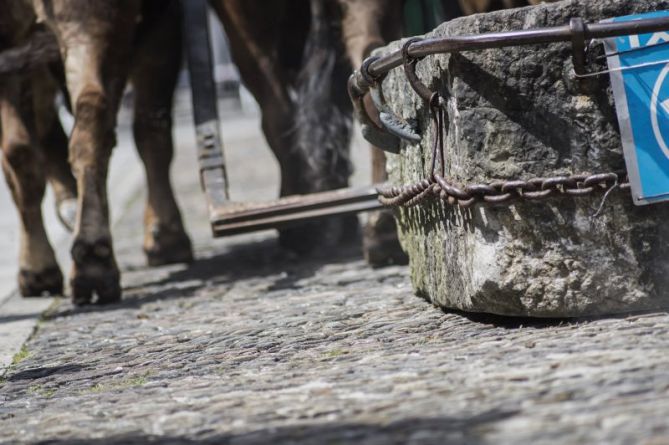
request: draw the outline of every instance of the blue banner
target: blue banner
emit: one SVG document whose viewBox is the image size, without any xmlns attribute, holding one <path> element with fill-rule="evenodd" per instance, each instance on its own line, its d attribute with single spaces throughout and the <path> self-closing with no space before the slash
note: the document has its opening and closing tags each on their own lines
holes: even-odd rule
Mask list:
<svg viewBox="0 0 669 445">
<path fill-rule="evenodd" d="M 637 206 L 661 201 L 669 200 L 669 32 L 658 32 L 652 34 L 636 35 L 612 38 L 605 41 L 613 90 L 620 126 L 624 152 L 634 200 Z M 620 17 L 611 20 L 618 22 L 669 16 L 669 11 L 659 11 L 650 13 Z"/>
</svg>

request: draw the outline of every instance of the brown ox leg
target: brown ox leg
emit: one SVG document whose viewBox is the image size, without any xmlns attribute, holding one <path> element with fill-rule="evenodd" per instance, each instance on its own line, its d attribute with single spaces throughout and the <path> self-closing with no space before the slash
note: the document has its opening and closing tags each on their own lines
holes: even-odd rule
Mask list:
<svg viewBox="0 0 669 445">
<path fill-rule="evenodd" d="M 211 3 L 223 24 L 229 39 L 231 52 L 244 83 L 259 103 L 262 113 L 262 128 L 269 145 L 279 162 L 281 170 L 281 195 L 296 193 L 294 185 L 294 174 L 289 170 L 291 161 L 296 162 L 291 150 L 293 117 L 295 110 L 288 91 L 288 74 L 282 66 L 276 47 L 281 39 L 281 24 L 286 14 L 286 1 L 252 2 L 244 0 L 212 0 Z"/>
<path fill-rule="evenodd" d="M 312 45 L 313 58 L 303 60 L 310 24 L 310 0 L 255 2 L 244 0 L 211 0 L 225 28 L 230 41 L 231 51 L 245 84 L 257 100 L 262 110 L 262 128 L 269 144 L 279 163 L 281 172 L 281 195 L 302 194 L 347 186 L 349 173 L 347 149 L 349 128 L 341 123 L 350 118 L 340 108 L 345 99 L 345 76 L 331 86 L 341 89 L 341 94 L 333 94 L 329 82 L 330 76 L 339 73 L 339 65 L 321 77 L 332 47 Z M 307 252 L 319 247 L 340 244 L 357 232 L 357 217 L 331 218 L 316 224 L 309 224 L 280 231 L 280 243 L 285 247 L 300 252 Z M 307 77 L 314 89 L 305 94 Z M 331 110 L 344 119 L 334 119 Z M 299 76 L 309 69 L 311 76 Z M 290 96 L 291 87 L 296 93 L 297 98 Z"/>
<path fill-rule="evenodd" d="M 360 67 L 364 58 L 368 57 L 373 50 L 389 41 L 400 38 L 402 0 L 339 0 L 344 13 L 342 29 L 346 49 L 353 66 Z M 363 249 L 367 261 L 374 266 L 381 266 L 389 264 L 405 264 L 408 260 L 399 243 L 394 216 L 389 209 L 370 213 L 364 230 Z M 372 183 L 380 183 L 387 180 L 385 151 L 371 145 L 372 169 Z"/>
<path fill-rule="evenodd" d="M 63 53 L 67 85 L 76 122 L 69 143 L 70 162 L 77 180 L 78 208 L 74 242 L 71 251 L 74 265 L 70 277 L 73 301 L 77 304 L 90 303 L 96 293 L 99 303 L 118 301 L 121 295 L 120 276 L 113 251 L 109 221 L 106 182 L 109 159 L 115 142 L 115 123 L 119 100 L 127 78 L 135 29 L 140 15 L 140 0 L 120 0 L 113 2 L 94 2 L 82 0 L 61 0 L 57 1 L 37 0 L 37 13 L 57 35 Z"/>
<path fill-rule="evenodd" d="M 68 160 L 68 139 L 60 123 L 54 103 L 54 99 L 59 88 L 56 81 L 45 68 L 39 68 L 33 75 L 33 99 L 35 114 L 37 136 L 39 140 L 39 145 L 43 148 L 46 161 L 46 172 L 48 181 L 54 192 L 57 215 L 62 223 L 69 231 L 73 231 L 76 220 L 77 203 L 76 198 L 76 181 L 72 173 Z"/>
<path fill-rule="evenodd" d="M 36 143 L 29 78 L 21 80 L 17 77 L 3 78 L 0 93 L 0 120 L 2 131 L 2 169 L 19 212 L 20 220 L 19 289 L 22 296 L 39 296 L 45 293 L 62 295 L 63 279 L 43 224 L 41 209 L 41 204 L 45 188 L 45 173 L 44 156 Z"/>
<path fill-rule="evenodd" d="M 245 0 L 211 0 L 229 39 L 231 52 L 245 85 L 259 103 L 262 114 L 262 129 L 268 143 L 278 161 L 281 175 L 280 195 L 283 196 L 309 192 L 304 178 L 307 167 L 301 152 L 295 149 L 295 125 L 296 105 L 289 92 L 290 85 L 295 83 L 308 27 L 308 5 L 306 0 L 261 2 L 252 2 Z M 308 241 L 293 239 L 291 229 L 282 231 L 281 244 L 295 250 L 308 249 Z"/>
<path fill-rule="evenodd" d="M 171 113 L 173 93 L 177 80 L 181 58 L 181 40 L 178 2 L 174 1 L 165 2 L 161 1 L 160 10 L 144 12 L 153 16 L 143 18 L 151 23 L 151 28 L 142 33 L 142 39 L 136 57 L 137 62 L 131 75 L 135 93 L 134 136 L 138 151 L 145 166 L 148 190 L 148 199 L 145 211 L 145 229 L 144 248 L 149 266 L 153 266 L 179 262 L 190 262 L 193 258 L 191 243 L 184 229 L 180 212 L 177 206 L 170 181 L 169 170 L 173 155 L 172 126 Z"/>
</svg>

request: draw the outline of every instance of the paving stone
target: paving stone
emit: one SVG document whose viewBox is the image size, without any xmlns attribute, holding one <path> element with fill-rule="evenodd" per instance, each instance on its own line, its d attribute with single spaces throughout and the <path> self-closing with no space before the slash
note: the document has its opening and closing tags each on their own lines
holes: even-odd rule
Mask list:
<svg viewBox="0 0 669 445">
<path fill-rule="evenodd" d="M 175 182 L 197 250 L 197 261 L 189 267 L 144 268 L 141 253 L 141 199 L 129 208 L 114 232 L 122 265 L 125 300 L 119 305 L 78 309 L 62 301 L 26 345 L 28 356 L 8 370 L 0 387 L 0 443 L 99 444 L 188 443 L 267 444 L 432 444 L 455 443 L 480 444 L 666 443 L 669 438 L 667 419 L 669 412 L 669 314 L 660 313 L 591 320 L 549 320 L 509 319 L 444 312 L 414 295 L 407 268 L 368 269 L 356 247 L 300 260 L 280 250 L 272 232 L 224 241 L 211 241 L 197 181 L 193 148 L 181 141 Z"/>
</svg>

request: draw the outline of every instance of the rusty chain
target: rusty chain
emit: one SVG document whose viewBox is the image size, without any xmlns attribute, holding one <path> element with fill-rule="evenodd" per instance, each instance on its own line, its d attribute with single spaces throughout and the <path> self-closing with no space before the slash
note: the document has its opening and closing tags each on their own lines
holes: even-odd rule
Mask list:
<svg viewBox="0 0 669 445">
<path fill-rule="evenodd" d="M 525 180 L 519 179 L 492 182 L 487 184 L 471 184 L 460 186 L 445 178 L 444 138 L 443 129 L 445 112 L 442 106 L 437 104 L 436 93 L 433 93 L 431 101 L 431 115 L 435 128 L 434 143 L 432 148 L 431 173 L 428 177 L 416 183 L 400 187 L 379 188 L 379 201 L 386 206 L 395 206 L 412 207 L 431 197 L 439 198 L 450 205 L 469 207 L 476 203 L 505 204 L 518 199 L 537 201 L 559 196 L 583 197 L 600 192 L 607 192 L 616 188 L 627 191 L 630 186 L 626 171 L 540 178 L 534 178 Z M 437 158 L 439 158 L 440 174 L 435 173 L 437 166 Z"/>
<path fill-rule="evenodd" d="M 472 184 L 460 186 L 445 178 L 444 134 L 447 115 L 444 105 L 445 101 L 437 92 L 431 92 L 420 80 L 415 72 L 416 59 L 409 55 L 408 48 L 415 40 L 408 40 L 402 50 L 403 64 L 407 80 L 411 86 L 424 101 L 429 109 L 434 129 L 434 140 L 431 153 L 430 174 L 425 180 L 403 187 L 378 188 L 380 202 L 386 206 L 396 206 L 411 207 L 417 205 L 430 198 L 437 198 L 451 205 L 469 207 L 477 203 L 500 204 L 508 204 L 516 200 L 537 201 L 560 196 L 583 197 L 599 192 L 606 193 L 616 188 L 630 189 L 626 171 L 591 174 L 583 174 L 568 176 L 559 176 L 522 180 L 518 179 L 492 182 L 487 184 Z M 436 173 L 438 165 L 441 173 Z"/>
<path fill-rule="evenodd" d="M 419 182 L 401 187 L 378 188 L 379 200 L 384 206 L 396 206 L 411 207 L 419 204 L 431 197 L 439 199 L 451 205 L 469 207 L 476 203 L 507 204 L 517 200 L 537 201 L 560 196 L 582 197 L 592 195 L 599 192 L 606 193 L 616 188 L 627 190 L 630 186 L 626 171 L 602 173 L 527 179 L 528 180 L 517 179 L 460 186 L 445 178 L 444 133 L 445 110 L 438 93 L 431 93 L 428 102 L 432 121 L 435 129 L 434 141 L 431 153 L 430 175 Z M 415 76 L 407 76 L 411 85 L 418 91 L 421 87 L 416 85 Z M 439 164 L 440 174 L 435 173 Z M 427 90 L 422 96 L 427 97 Z M 408 67 L 411 63 L 404 63 Z"/>
<path fill-rule="evenodd" d="M 629 184 L 626 172 L 609 172 L 611 173 L 586 174 L 567 176 L 558 176 L 546 178 L 534 178 L 526 180 L 516 180 L 498 181 L 486 184 L 471 184 L 464 186 L 457 185 L 437 174 L 416 183 L 400 187 L 379 188 L 379 201 L 386 206 L 394 206 L 411 207 L 421 203 L 429 198 L 435 198 L 451 205 L 457 205 L 463 207 L 469 207 L 476 203 L 507 204 L 519 199 L 537 201 L 560 196 L 582 197 L 605 192 L 615 187 L 625 190 L 629 190 Z"/>
</svg>

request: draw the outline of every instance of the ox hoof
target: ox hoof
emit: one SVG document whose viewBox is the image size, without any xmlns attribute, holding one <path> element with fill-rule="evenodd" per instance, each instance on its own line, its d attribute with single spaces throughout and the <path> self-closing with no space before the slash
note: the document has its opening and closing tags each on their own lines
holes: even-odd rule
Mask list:
<svg viewBox="0 0 669 445">
<path fill-rule="evenodd" d="M 69 198 L 61 201 L 57 203 L 56 208 L 57 217 L 61 223 L 69 232 L 73 232 L 76 223 L 77 211 L 77 200 L 74 198 Z"/>
<path fill-rule="evenodd" d="M 18 277 L 19 291 L 23 297 L 38 297 L 46 295 L 63 295 L 63 275 L 58 267 L 54 266 L 43 271 L 37 272 L 21 269 Z"/>
<path fill-rule="evenodd" d="M 120 277 L 118 272 L 105 275 L 100 274 L 96 276 L 77 275 L 71 279 L 72 302 L 76 305 L 85 305 L 93 303 L 100 304 L 109 304 L 121 301 L 121 296 Z M 97 299 L 93 298 L 97 295 Z"/>
<path fill-rule="evenodd" d="M 369 265 L 373 267 L 382 267 L 392 265 L 403 265 L 408 264 L 408 257 L 402 249 L 398 238 L 396 224 L 395 220 L 391 212 L 387 210 L 383 210 L 371 214 L 365 227 L 363 239 L 363 250 L 365 258 Z"/>
<path fill-rule="evenodd" d="M 155 267 L 169 264 L 182 263 L 190 263 L 194 260 L 191 241 L 187 234 L 181 229 L 170 231 L 163 229 L 154 229 L 152 232 L 152 240 L 147 244 L 151 247 L 144 246 L 144 250 L 147 260 L 147 264 L 151 267 Z"/>
<path fill-rule="evenodd" d="M 76 240 L 72 248 L 72 256 L 74 263 L 70 283 L 72 295 L 72 301 L 75 305 L 96 304 L 108 304 L 117 302 L 121 300 L 120 274 L 113 255 L 113 251 L 109 240 L 100 240 L 92 244 L 81 240 Z"/>
</svg>

